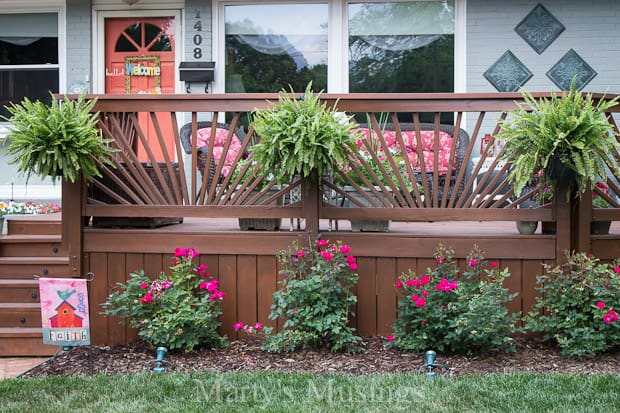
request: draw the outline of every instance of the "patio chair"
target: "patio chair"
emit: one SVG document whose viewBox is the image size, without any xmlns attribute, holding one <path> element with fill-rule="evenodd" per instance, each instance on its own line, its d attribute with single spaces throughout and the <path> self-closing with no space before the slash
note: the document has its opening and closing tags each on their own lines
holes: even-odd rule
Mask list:
<svg viewBox="0 0 620 413">
<path fill-rule="evenodd" d="M 186 154 L 192 154 L 192 123 L 190 122 L 182 126 L 179 132 L 180 141 Z M 197 168 L 201 175 L 201 178 L 204 179 L 204 175 L 209 149 L 207 145 L 202 145 L 197 148 Z M 217 163 L 216 159 L 213 157 L 209 167 L 208 186 L 214 177 Z M 197 131 L 204 130 L 212 127 L 212 121 L 199 121 L 197 124 Z M 241 143 L 245 138 L 245 133 L 242 128 L 237 128 L 234 132 L 233 139 L 236 137 Z M 221 130 L 227 134 L 230 128 L 228 124 L 218 123 L 217 126 L 218 132 Z M 216 138 L 216 146 L 218 145 L 218 141 Z M 221 156 L 226 156 L 226 154 L 221 154 Z M 206 134 L 210 133 L 206 130 Z"/>
<path fill-rule="evenodd" d="M 461 169 L 469 166 L 464 162 L 470 138 L 467 132 L 459 127 L 458 139 L 456 143 L 455 160 L 450 178 L 449 192 L 448 197 L 452 196 L 456 179 Z M 434 178 L 435 168 L 425 168 L 425 177 L 430 193 L 426 195 L 433 197 L 434 189 Z M 443 189 L 445 185 L 445 180 L 446 172 L 440 169 L 438 183 L 438 199 L 441 201 L 443 197 Z M 398 124 L 402 133 L 405 134 L 415 131 L 414 123 L 409 123 L 402 122 Z M 447 124 L 439 124 L 439 133 L 443 132 L 454 137 L 454 126 Z M 435 123 L 420 123 L 420 132 L 435 131 Z M 420 167 L 414 168 L 414 173 L 419 184 L 423 184 L 423 179 Z M 385 131 L 395 131 L 393 123 L 388 123 L 381 128 Z M 461 195 L 463 190 L 465 179 L 463 179 L 457 189 L 457 196 Z M 450 147 L 444 149 L 449 157 Z M 367 124 L 360 124 L 360 128 L 367 128 Z M 423 148 L 424 153 L 429 150 Z M 408 140 L 403 136 L 406 142 Z M 414 135 L 413 139 L 417 139 Z"/>
</svg>

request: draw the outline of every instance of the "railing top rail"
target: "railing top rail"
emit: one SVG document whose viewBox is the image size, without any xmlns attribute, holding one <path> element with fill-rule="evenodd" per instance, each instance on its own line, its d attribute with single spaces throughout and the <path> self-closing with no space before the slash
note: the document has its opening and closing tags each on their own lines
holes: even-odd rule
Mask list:
<svg viewBox="0 0 620 413">
<path fill-rule="evenodd" d="M 336 104 L 340 110 L 351 112 L 378 112 L 382 111 L 399 112 L 457 112 L 486 111 L 490 112 L 517 109 L 517 102 L 523 101 L 521 93 L 369 93 L 331 94 L 325 93 L 320 96 L 330 105 Z M 279 94 L 275 93 L 229 93 L 227 94 L 191 94 L 143 95 L 95 94 L 87 95 L 88 100 L 97 97 L 98 101 L 93 110 L 105 112 L 135 112 L 137 107 L 144 111 L 184 112 L 215 111 L 250 111 L 268 106 L 270 102 L 277 102 Z M 593 98 L 614 98 L 615 94 L 594 93 Z M 550 97 L 552 92 L 533 92 L 535 98 Z M 620 104 L 610 110 L 620 113 Z M 71 98 L 77 98 L 77 95 L 66 95 Z M 303 95 L 297 92 L 297 96 Z"/>
</svg>

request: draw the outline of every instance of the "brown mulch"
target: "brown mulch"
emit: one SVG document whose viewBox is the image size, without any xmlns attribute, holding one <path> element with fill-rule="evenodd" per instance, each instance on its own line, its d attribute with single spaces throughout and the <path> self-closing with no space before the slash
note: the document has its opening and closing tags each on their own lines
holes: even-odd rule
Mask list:
<svg viewBox="0 0 620 413">
<path fill-rule="evenodd" d="M 385 340 L 379 337 L 363 339 L 364 352 L 352 354 L 342 353 L 332 353 L 326 350 L 314 351 L 300 351 L 292 353 L 271 354 L 261 350 L 259 341 L 233 341 L 228 348 L 197 350 L 191 353 L 179 352 L 169 353 L 165 359 L 173 364 L 165 366 L 167 372 L 226 372 L 249 371 L 277 371 L 296 372 L 365 374 L 407 372 L 419 372 L 424 362 L 422 353 L 406 353 L 385 346 Z M 444 366 L 435 370 L 438 374 L 451 377 L 464 375 L 529 371 L 534 372 L 554 372 L 587 374 L 602 373 L 620 374 L 620 352 L 593 357 L 584 357 L 577 359 L 563 359 L 558 349 L 533 339 L 519 339 L 516 353 L 510 354 L 495 352 L 467 357 L 460 355 L 438 355 L 436 362 Z M 21 377 L 56 376 L 89 376 L 99 374 L 116 374 L 145 372 L 156 365 L 147 362 L 155 358 L 155 348 L 143 342 L 136 342 L 131 344 L 99 347 L 95 346 L 77 347 L 62 353 L 25 373 Z"/>
</svg>

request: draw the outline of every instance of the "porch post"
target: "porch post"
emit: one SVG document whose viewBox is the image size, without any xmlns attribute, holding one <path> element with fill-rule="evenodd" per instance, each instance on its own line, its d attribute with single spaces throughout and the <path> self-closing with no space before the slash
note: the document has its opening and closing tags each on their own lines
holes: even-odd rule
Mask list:
<svg viewBox="0 0 620 413">
<path fill-rule="evenodd" d="M 306 237 L 316 238 L 319 232 L 319 202 L 321 201 L 320 192 L 320 178 L 316 170 L 311 173 L 310 177 L 303 178 L 302 191 L 302 214 L 305 220 L 306 226 Z"/>
<path fill-rule="evenodd" d="M 62 248 L 69 258 L 69 277 L 80 277 L 83 275 L 81 266 L 82 224 L 82 181 L 80 177 L 75 183 L 71 183 L 66 180 L 62 181 L 62 222 L 61 226 L 62 234 Z"/>
<path fill-rule="evenodd" d="M 556 232 L 556 264 L 562 264 L 566 262 L 565 251 L 570 251 L 573 246 L 572 240 L 573 230 L 571 219 L 571 200 L 567 198 L 567 193 L 572 182 L 565 180 L 558 180 L 557 182 L 555 204 Z"/>
</svg>

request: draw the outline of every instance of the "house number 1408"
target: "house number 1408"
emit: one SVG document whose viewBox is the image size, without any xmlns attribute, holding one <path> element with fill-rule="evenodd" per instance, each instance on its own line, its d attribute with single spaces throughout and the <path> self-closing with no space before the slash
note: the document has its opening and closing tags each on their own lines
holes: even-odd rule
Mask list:
<svg viewBox="0 0 620 413">
<path fill-rule="evenodd" d="M 197 20 L 193 26 L 194 31 L 197 32 L 193 37 L 193 42 L 194 46 L 193 53 L 193 57 L 198 60 L 202 58 L 202 50 L 201 46 L 203 39 L 201 33 L 202 29 L 201 16 L 200 9 L 195 9 L 195 17 Z"/>
</svg>

